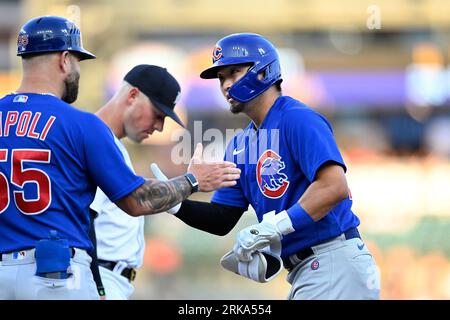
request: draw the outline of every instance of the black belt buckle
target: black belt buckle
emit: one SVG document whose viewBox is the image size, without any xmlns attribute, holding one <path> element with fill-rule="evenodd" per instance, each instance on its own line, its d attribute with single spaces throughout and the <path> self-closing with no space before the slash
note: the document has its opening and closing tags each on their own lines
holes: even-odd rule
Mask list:
<svg viewBox="0 0 450 320">
<path fill-rule="evenodd" d="M 136 276 L 136 270 L 133 268 L 126 268 L 121 272 L 121 276 L 122 276 L 128 279 L 129 281 L 130 282 L 134 281 Z"/>
<path fill-rule="evenodd" d="M 121 276 L 122 276 L 126 278 L 131 282 L 135 280 L 137 271 L 133 268 L 126 268 L 121 272 Z M 117 262 L 109 261 L 98 259 L 98 263 L 100 267 L 101 266 L 112 271 L 113 271 L 115 266 L 116 266 Z"/>
<path fill-rule="evenodd" d="M 136 271 L 135 269 L 131 269 L 130 272 L 129 278 L 130 282 L 134 281 L 136 277 Z"/>
</svg>

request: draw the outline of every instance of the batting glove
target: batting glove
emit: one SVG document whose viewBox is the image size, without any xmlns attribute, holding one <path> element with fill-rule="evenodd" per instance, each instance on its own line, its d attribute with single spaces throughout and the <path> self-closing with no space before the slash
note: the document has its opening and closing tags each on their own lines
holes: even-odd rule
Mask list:
<svg viewBox="0 0 450 320">
<path fill-rule="evenodd" d="M 165 175 L 160 169 L 156 163 L 152 163 L 150 167 L 151 170 L 153 174 L 158 180 L 162 181 L 166 181 L 169 179 Z M 171 214 L 176 214 L 179 210 L 181 206 L 181 201 L 180 203 L 166 211 Z"/>
<path fill-rule="evenodd" d="M 283 262 L 279 255 L 273 253 L 267 248 L 265 248 L 260 251 L 257 251 L 252 254 L 252 260 L 244 262 L 238 259 L 233 251 L 230 251 L 221 258 L 220 263 L 222 267 L 234 273 L 258 282 L 264 283 L 272 280 L 280 273 L 283 267 Z"/>
<path fill-rule="evenodd" d="M 252 255 L 255 251 L 259 251 L 265 247 L 270 246 L 270 251 L 276 254 L 281 254 L 281 241 L 284 235 L 286 235 L 294 231 L 291 220 L 286 211 L 284 210 L 277 214 L 273 211 L 264 214 L 263 219 L 261 223 L 250 226 L 244 229 L 238 233 L 237 240 L 233 248 L 233 252 L 235 253 L 237 258 L 241 261 L 252 261 Z"/>
</svg>

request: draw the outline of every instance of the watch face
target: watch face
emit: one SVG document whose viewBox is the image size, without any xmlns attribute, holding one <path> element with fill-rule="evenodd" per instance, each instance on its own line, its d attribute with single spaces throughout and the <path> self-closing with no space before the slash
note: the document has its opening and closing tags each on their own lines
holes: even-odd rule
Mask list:
<svg viewBox="0 0 450 320">
<path fill-rule="evenodd" d="M 198 182 L 193 174 L 189 173 L 188 174 L 187 172 L 186 177 L 188 180 L 190 184 L 193 189 L 194 192 L 197 191 L 198 187 Z"/>
</svg>

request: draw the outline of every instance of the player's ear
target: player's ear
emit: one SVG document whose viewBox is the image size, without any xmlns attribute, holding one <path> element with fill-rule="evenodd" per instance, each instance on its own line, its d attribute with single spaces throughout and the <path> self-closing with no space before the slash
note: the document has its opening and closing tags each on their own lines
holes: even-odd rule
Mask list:
<svg viewBox="0 0 450 320">
<path fill-rule="evenodd" d="M 59 52 L 58 58 L 59 56 L 59 66 L 62 72 L 65 73 L 69 73 L 71 69 L 71 63 L 69 55 L 69 51 L 64 51 L 60 53 Z"/>
<path fill-rule="evenodd" d="M 127 97 L 127 103 L 130 105 L 134 103 L 134 101 L 136 101 L 140 92 L 138 88 L 134 87 L 132 87 L 128 90 Z"/>
</svg>

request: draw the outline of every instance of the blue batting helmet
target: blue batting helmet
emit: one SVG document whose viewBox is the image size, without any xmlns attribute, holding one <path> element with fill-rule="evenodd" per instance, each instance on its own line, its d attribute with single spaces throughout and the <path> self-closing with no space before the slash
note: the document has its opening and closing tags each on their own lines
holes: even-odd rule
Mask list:
<svg viewBox="0 0 450 320">
<path fill-rule="evenodd" d="M 23 56 L 29 54 L 52 52 L 66 51 L 77 52 L 81 60 L 90 59 L 94 59 L 95 55 L 84 49 L 82 45 L 81 34 L 80 29 L 72 22 L 65 18 L 56 16 L 42 16 L 30 20 L 22 27 L 19 33 L 17 46 L 18 44 L 17 56 Z"/>
<path fill-rule="evenodd" d="M 252 64 L 248 72 L 231 87 L 229 91 L 230 96 L 235 100 L 241 102 L 248 102 L 261 94 L 278 81 L 281 81 L 281 72 L 278 53 L 272 43 L 260 35 L 251 33 L 239 33 L 233 34 L 220 39 L 217 43 L 213 51 L 213 65 L 201 73 L 200 78 L 207 79 L 217 78 L 218 69 L 225 66 L 241 64 Z M 264 79 L 258 79 L 258 74 L 265 72 Z"/>
</svg>

